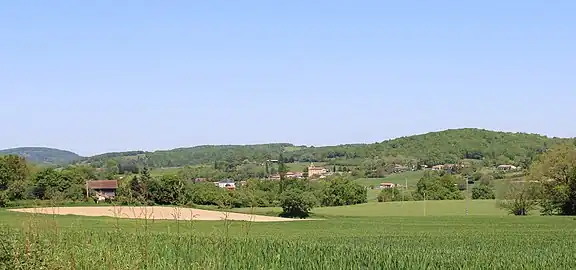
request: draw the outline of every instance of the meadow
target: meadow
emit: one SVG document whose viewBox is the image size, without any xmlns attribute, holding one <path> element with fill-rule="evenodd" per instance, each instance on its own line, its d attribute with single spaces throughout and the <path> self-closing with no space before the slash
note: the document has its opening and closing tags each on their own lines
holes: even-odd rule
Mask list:
<svg viewBox="0 0 576 270">
<path fill-rule="evenodd" d="M 386 177 L 380 178 L 359 178 L 354 181 L 364 186 L 377 186 L 383 182 L 387 182 L 396 184 L 404 186 L 407 182 L 408 187 L 415 187 L 418 182 L 423 175 L 425 171 L 410 171 L 401 173 L 393 174 Z"/>
<path fill-rule="evenodd" d="M 495 207 L 495 201 L 470 201 L 470 215 L 464 216 L 465 201 L 429 201 L 425 217 L 422 202 L 374 203 L 345 207 L 331 207 L 314 209 L 314 214 L 325 219 L 294 222 L 253 223 L 240 221 L 197 221 L 133 220 L 114 218 L 27 214 L 0 210 L 0 244 L 0 269 L 117 269 L 503 269 L 569 269 L 574 264 L 573 247 L 576 243 L 576 221 L 570 217 L 554 217 L 534 216 L 522 217 L 508 216 Z M 253 212 L 273 211 L 273 209 L 257 209 Z"/>
</svg>

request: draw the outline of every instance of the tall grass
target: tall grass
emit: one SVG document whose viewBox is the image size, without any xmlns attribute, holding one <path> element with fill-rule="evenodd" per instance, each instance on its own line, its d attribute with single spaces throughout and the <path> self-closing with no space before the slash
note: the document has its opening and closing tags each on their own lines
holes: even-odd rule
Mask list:
<svg viewBox="0 0 576 270">
<path fill-rule="evenodd" d="M 71 231 L 58 236 L 60 241 L 54 242 L 50 232 L 29 235 L 20 231 L 13 230 L 9 231 L 9 249 L 13 259 L 6 269 L 89 269 L 501 269 L 505 268 L 556 269 L 570 269 L 575 261 L 572 253 L 574 241 L 565 237 L 574 235 L 565 231 L 558 235 L 535 230 L 539 226 L 532 226 L 533 234 L 504 231 L 496 233 L 488 231 L 472 234 L 468 231 L 445 233 L 418 232 L 413 230 L 411 234 L 392 235 L 385 233 L 378 235 L 363 235 L 345 234 L 329 236 L 306 233 L 296 236 L 259 237 L 212 235 L 184 232 L 180 234 L 155 232 L 147 234 L 147 239 L 142 239 L 138 233 L 127 233 L 118 234 L 113 231 L 103 232 L 81 230 Z M 147 251 L 143 253 L 141 249 L 142 241 L 148 241 Z"/>
<path fill-rule="evenodd" d="M 257 223 L 225 220 L 216 222 L 202 221 L 180 221 L 181 211 L 194 211 L 174 206 L 173 221 L 155 221 L 147 208 L 131 207 L 132 215 L 142 214 L 145 218 L 140 220 L 121 219 L 122 213 L 118 212 L 115 218 L 87 218 L 58 216 L 56 207 L 50 215 L 0 212 L 0 269 L 507 269 L 571 269 L 576 261 L 573 252 L 576 241 L 575 219 L 560 217 L 500 217 L 496 216 L 440 217 L 344 217 L 307 222 Z"/>
</svg>

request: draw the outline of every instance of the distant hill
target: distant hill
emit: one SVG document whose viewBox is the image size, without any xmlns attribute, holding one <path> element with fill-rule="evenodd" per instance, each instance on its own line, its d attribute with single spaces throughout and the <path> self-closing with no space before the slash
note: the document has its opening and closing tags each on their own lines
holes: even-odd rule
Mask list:
<svg viewBox="0 0 576 270">
<path fill-rule="evenodd" d="M 0 150 L 0 155 L 7 155 L 11 154 L 21 156 L 27 159 L 28 161 L 39 164 L 54 165 L 61 165 L 69 163 L 78 160 L 82 157 L 75 153 L 68 151 L 58 149 L 41 147 L 21 147 L 19 148 L 15 148 Z"/>
<path fill-rule="evenodd" d="M 390 157 L 408 159 L 417 159 L 420 163 L 430 165 L 435 164 L 454 163 L 462 159 L 480 159 L 490 163 L 507 163 L 522 164 L 527 163 L 540 153 L 552 145 L 570 140 L 563 138 L 551 138 L 537 134 L 502 132 L 470 128 L 463 128 L 402 137 L 371 144 L 355 144 L 319 147 L 297 146 L 287 143 L 281 143 L 250 145 L 208 145 L 150 152 L 138 151 L 110 153 L 82 159 L 82 163 L 87 163 L 100 167 L 112 160 L 118 162 L 141 163 L 145 162 L 151 167 L 175 167 L 189 165 L 222 163 L 231 168 L 246 163 L 254 162 L 261 163 L 268 159 L 277 159 L 281 152 L 288 162 L 329 162 L 341 164 L 358 164 L 367 159 L 382 158 Z"/>
</svg>

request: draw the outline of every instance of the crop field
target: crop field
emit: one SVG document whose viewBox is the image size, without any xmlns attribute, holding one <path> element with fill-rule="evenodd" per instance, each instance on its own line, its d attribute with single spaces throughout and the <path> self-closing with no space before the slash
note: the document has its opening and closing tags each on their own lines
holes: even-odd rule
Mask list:
<svg viewBox="0 0 576 270">
<path fill-rule="evenodd" d="M 497 200 L 437 200 L 435 201 L 419 201 L 389 202 L 383 203 L 375 202 L 371 202 L 364 204 L 334 207 L 325 207 L 315 208 L 311 211 L 313 216 L 325 218 L 356 217 L 406 217 L 429 216 L 466 216 L 466 210 L 468 207 L 468 216 L 507 216 L 506 212 L 497 206 Z M 276 216 L 283 210 L 278 207 L 263 207 L 261 208 L 236 208 L 229 210 L 235 212 L 262 215 L 267 215 Z"/>
<path fill-rule="evenodd" d="M 548 217 L 538 216 L 516 217 L 494 212 L 490 215 L 446 215 L 438 210 L 426 216 L 394 216 L 394 213 L 410 213 L 410 211 L 374 212 L 374 209 L 392 209 L 399 206 L 393 203 L 359 205 L 353 210 L 342 208 L 318 208 L 318 212 L 326 215 L 327 219 L 302 222 L 279 222 L 257 223 L 242 221 L 198 221 L 138 220 L 97 217 L 45 215 L 11 212 L 0 209 L 0 239 L 3 247 L 0 251 L 0 269 L 115 269 L 505 269 L 570 269 L 576 261 L 573 255 L 573 248 L 576 243 L 576 220 L 569 217 Z M 462 202 L 457 202 L 453 209 L 460 208 Z M 355 211 L 363 216 L 352 216 Z"/>
</svg>

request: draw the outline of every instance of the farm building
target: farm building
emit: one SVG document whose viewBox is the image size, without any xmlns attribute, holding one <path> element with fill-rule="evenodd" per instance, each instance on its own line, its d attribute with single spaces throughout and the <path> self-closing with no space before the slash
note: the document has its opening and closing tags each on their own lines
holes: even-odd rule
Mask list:
<svg viewBox="0 0 576 270">
<path fill-rule="evenodd" d="M 87 193 L 90 191 L 94 192 L 96 196 L 99 200 L 102 200 L 107 198 L 112 199 L 115 197 L 117 188 L 118 188 L 118 181 L 116 180 L 91 180 L 86 183 L 86 189 Z"/>
</svg>

